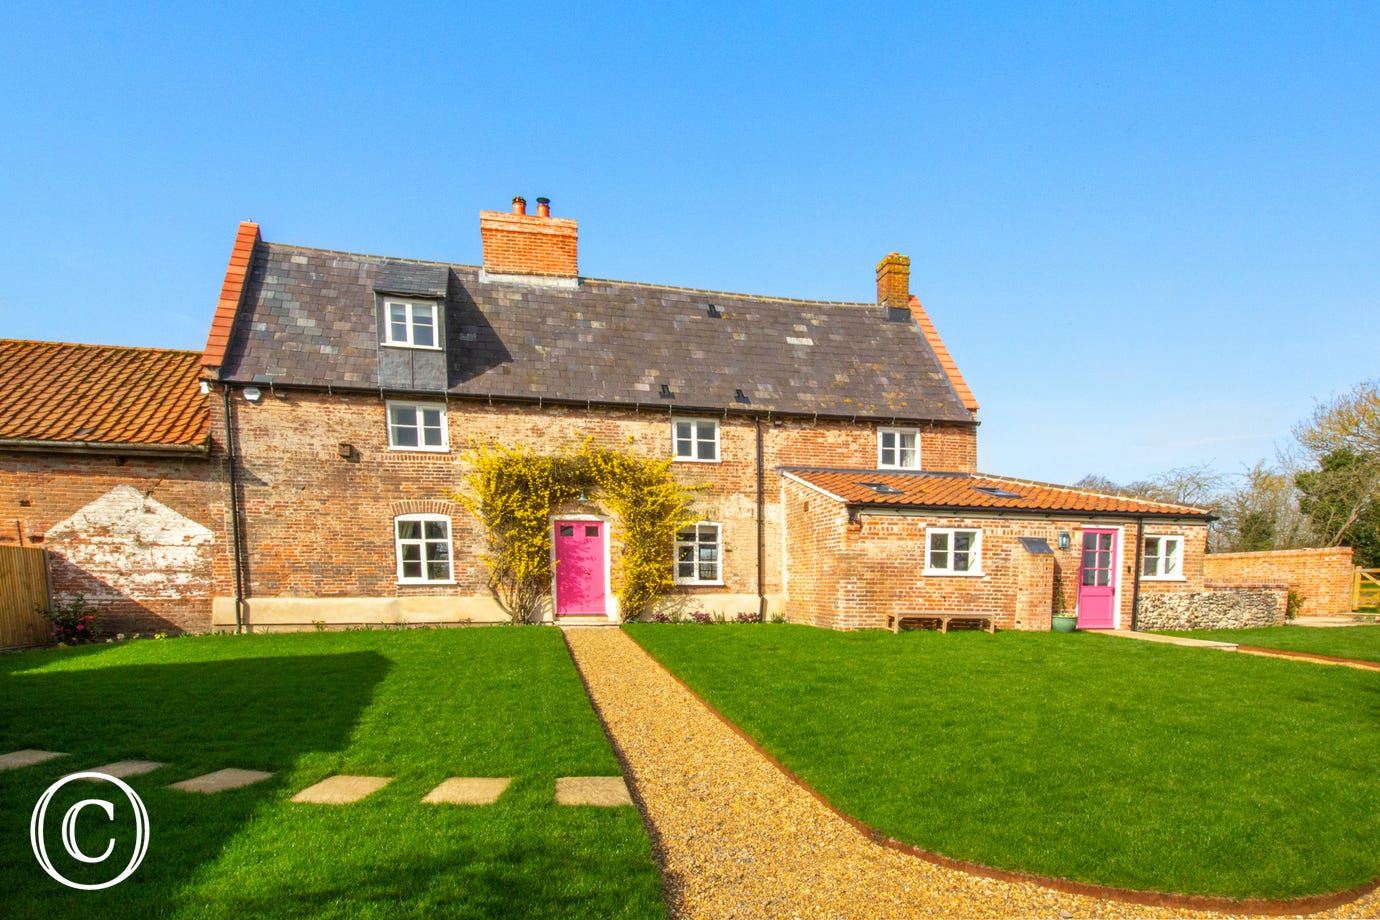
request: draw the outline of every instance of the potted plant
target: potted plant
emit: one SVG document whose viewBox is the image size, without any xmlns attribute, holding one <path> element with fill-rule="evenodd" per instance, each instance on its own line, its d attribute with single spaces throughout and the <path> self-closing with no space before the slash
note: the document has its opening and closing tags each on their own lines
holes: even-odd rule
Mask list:
<svg viewBox="0 0 1380 920">
<path fill-rule="evenodd" d="M 1052 631 L 1070 633 L 1076 631 L 1077 616 L 1066 612 L 1064 594 L 1060 569 L 1056 563 L 1053 579 Z"/>
</svg>

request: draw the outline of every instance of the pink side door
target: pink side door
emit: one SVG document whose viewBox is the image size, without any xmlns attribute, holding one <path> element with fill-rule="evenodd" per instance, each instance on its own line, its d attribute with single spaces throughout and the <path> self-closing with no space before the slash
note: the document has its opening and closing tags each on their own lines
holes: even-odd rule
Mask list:
<svg viewBox="0 0 1380 920">
<path fill-rule="evenodd" d="M 556 615 L 606 615 L 604 530 L 605 522 L 583 520 L 557 521 L 555 525 L 554 543 L 556 566 Z"/>
<path fill-rule="evenodd" d="M 1116 531 L 1109 529 L 1095 529 L 1082 531 L 1082 551 L 1077 612 L 1077 626 L 1082 629 L 1113 629 L 1116 624 L 1117 563 Z"/>
</svg>

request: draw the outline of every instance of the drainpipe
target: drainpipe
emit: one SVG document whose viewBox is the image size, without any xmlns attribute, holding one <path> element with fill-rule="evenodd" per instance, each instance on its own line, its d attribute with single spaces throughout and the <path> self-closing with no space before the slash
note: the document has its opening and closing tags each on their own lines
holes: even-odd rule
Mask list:
<svg viewBox="0 0 1380 920">
<path fill-rule="evenodd" d="M 1133 602 L 1131 624 L 1132 631 L 1136 631 L 1138 622 L 1138 605 L 1141 582 L 1141 577 L 1143 546 L 1144 518 L 1140 516 L 1137 520 L 1137 528 L 1135 558 L 1133 574 Z"/>
<path fill-rule="evenodd" d="M 236 633 L 242 633 L 244 628 L 244 587 L 242 549 L 239 516 L 238 512 L 235 443 L 232 421 L 232 413 L 229 384 L 224 382 L 222 390 L 228 474 L 235 583 L 235 611 Z"/>
<path fill-rule="evenodd" d="M 767 605 L 764 588 L 764 558 L 765 536 L 764 507 L 764 472 L 763 468 L 764 454 L 762 419 L 758 414 L 755 418 L 756 452 L 756 509 L 757 539 L 756 565 L 757 569 L 757 589 L 759 601 L 759 623 L 766 623 Z"/>
</svg>

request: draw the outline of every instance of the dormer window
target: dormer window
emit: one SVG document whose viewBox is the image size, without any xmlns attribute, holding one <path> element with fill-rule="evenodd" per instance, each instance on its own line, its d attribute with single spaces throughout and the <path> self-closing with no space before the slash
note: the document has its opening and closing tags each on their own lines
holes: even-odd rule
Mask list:
<svg viewBox="0 0 1380 920">
<path fill-rule="evenodd" d="M 437 304 L 429 302 L 406 301 L 389 299 L 385 303 L 386 327 L 384 345 L 423 348 L 439 348 L 437 332 Z"/>
</svg>

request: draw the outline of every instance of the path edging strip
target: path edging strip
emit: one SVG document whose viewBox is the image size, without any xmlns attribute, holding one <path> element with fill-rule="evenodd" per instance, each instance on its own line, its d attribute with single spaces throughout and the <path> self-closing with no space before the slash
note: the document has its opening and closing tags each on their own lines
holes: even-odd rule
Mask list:
<svg viewBox="0 0 1380 920">
<path fill-rule="evenodd" d="M 1126 889 L 1002 869 L 950 857 L 896 840 L 839 809 L 829 799 L 798 776 L 722 713 L 636 641 L 625 629 L 620 631 L 659 668 L 787 778 L 872 842 L 946 868 L 996 880 L 1031 884 L 1066 893 L 1115 900 L 1147 906 L 1207 910 L 1228 913 L 1274 916 L 1312 913 L 1344 905 L 1380 889 L 1380 877 L 1360 886 L 1339 892 L 1283 900 L 1259 898 L 1236 899 L 1222 896 L 1195 895 Z"/>
</svg>

